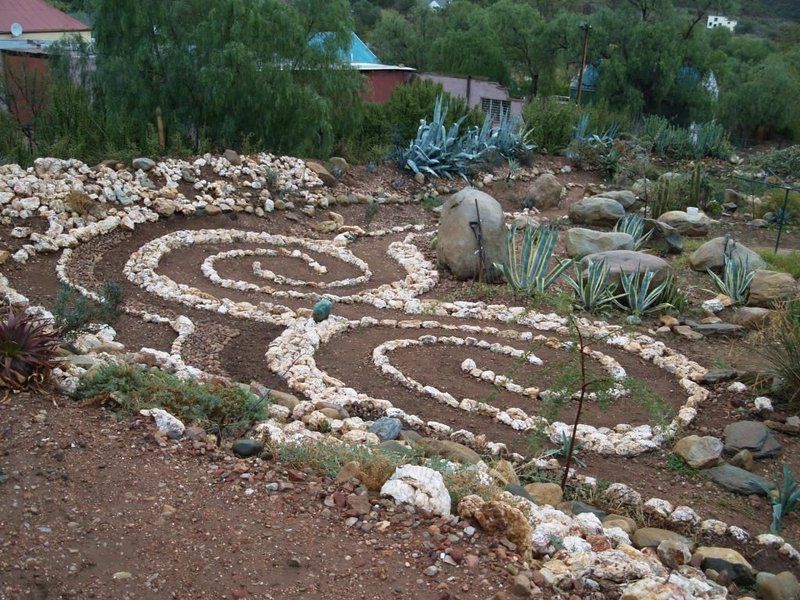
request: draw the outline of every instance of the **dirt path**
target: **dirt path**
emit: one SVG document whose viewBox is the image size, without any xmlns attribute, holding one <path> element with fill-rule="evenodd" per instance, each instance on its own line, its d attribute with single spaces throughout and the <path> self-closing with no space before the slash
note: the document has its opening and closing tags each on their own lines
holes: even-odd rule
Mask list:
<svg viewBox="0 0 800 600">
<path fill-rule="evenodd" d="M 21 393 L 0 406 L 0 464 L 7 479 L 0 486 L 0 599 L 25 598 L 328 598 L 347 599 L 420 598 L 491 598 L 509 582 L 508 564 L 519 560 L 497 541 L 479 531 L 470 538 L 463 532 L 467 525 L 381 508 L 347 528 L 349 514 L 343 509 L 326 507 L 324 500 L 333 489 L 329 480 L 288 471 L 268 462 L 258 465 L 210 455 L 201 456 L 191 443 L 159 445 L 153 437 L 151 424 L 141 420 L 118 421 L 96 409 L 54 405 L 45 399 Z M 462 550 L 462 565 L 452 566 L 435 560 L 446 545 Z M 436 565 L 436 575 L 430 576 L 430 566 Z"/>
</svg>

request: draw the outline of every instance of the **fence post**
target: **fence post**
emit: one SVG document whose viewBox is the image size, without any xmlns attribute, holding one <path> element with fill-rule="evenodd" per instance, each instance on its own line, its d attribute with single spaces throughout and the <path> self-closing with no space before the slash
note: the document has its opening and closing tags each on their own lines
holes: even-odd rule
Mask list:
<svg viewBox="0 0 800 600">
<path fill-rule="evenodd" d="M 789 189 L 788 185 L 785 189 L 785 196 L 781 212 L 779 216 L 778 223 L 778 231 L 775 244 L 775 253 L 777 254 L 781 237 L 782 231 L 784 224 L 786 218 L 789 195 Z"/>
</svg>

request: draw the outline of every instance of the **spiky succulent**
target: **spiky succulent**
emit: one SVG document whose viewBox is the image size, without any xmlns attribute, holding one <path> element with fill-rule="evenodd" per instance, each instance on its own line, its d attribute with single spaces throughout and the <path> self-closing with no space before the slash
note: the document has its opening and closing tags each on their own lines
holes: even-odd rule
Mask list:
<svg viewBox="0 0 800 600">
<path fill-rule="evenodd" d="M 49 374 L 54 365 L 55 354 L 59 343 L 57 335 L 47 323 L 23 311 L 12 309 L 8 311 L 6 318 L 0 324 L 0 387 L 18 389 L 41 383 Z"/>
</svg>

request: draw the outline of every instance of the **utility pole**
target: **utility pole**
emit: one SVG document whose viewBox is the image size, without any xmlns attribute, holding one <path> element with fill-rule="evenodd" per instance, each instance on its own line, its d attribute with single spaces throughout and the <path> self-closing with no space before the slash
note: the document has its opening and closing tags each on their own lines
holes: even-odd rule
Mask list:
<svg viewBox="0 0 800 600">
<path fill-rule="evenodd" d="M 586 67 L 589 34 L 592 28 L 588 23 L 582 21 L 580 28 L 584 33 L 583 49 L 581 65 L 579 75 L 577 92 L 576 97 L 576 102 L 577 106 L 581 106 L 581 101 L 583 81 L 584 74 Z"/>
</svg>

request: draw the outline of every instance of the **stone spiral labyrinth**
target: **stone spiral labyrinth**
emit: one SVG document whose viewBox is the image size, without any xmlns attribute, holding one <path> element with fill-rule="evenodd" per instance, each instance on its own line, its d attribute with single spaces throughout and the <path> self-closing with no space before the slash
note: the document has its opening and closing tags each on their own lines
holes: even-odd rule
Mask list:
<svg viewBox="0 0 800 600">
<path fill-rule="evenodd" d="M 571 348 L 566 320 L 556 315 L 537 313 L 524 308 L 468 302 L 446 302 L 419 298 L 436 287 L 439 273 L 415 242 L 425 234 L 420 226 L 407 226 L 365 235 L 342 235 L 322 240 L 243 229 L 222 228 L 173 231 L 152 239 L 131 253 L 122 270 L 128 281 L 160 301 L 211 313 L 217 319 L 268 324 L 283 330 L 267 347 L 251 351 L 265 353 L 266 366 L 305 400 L 289 414 L 275 414 L 279 418 L 301 422 L 305 427 L 345 432 L 318 410 L 319 405 L 336 406 L 369 419 L 380 414 L 399 417 L 410 427 L 497 453 L 524 453 L 526 435 L 541 430 L 555 443 L 570 429 L 566 422 L 542 417 L 542 406 L 555 392 L 546 387 Z M 577 434 L 588 452 L 632 456 L 660 446 L 671 432 L 692 420 L 708 392 L 691 379 L 704 369 L 645 335 L 627 337 L 615 326 L 583 320 L 580 326 L 593 341 L 587 353 L 588 362 L 614 382 L 611 394 L 619 409 L 600 424 L 582 423 Z M 649 362 L 651 371 L 665 373 L 683 391 L 684 401 L 673 405 L 673 421 L 653 424 L 639 414 L 639 424 L 628 423 L 626 408 L 637 402 L 625 385 L 628 373 L 616 355 Z M 169 318 L 154 311 L 130 311 L 141 319 L 170 323 L 178 335 L 169 352 L 151 351 L 161 366 L 201 377 L 203 371 L 185 363 L 182 346 L 197 331 L 190 317 Z M 201 276 L 186 284 L 187 272 L 164 269 L 170 259 L 192 251 Z M 318 325 L 309 318 L 309 307 L 322 296 L 334 302 L 334 316 Z M 376 265 L 358 255 L 363 242 L 381 245 L 383 260 Z M 60 264 L 59 276 L 85 293 L 93 293 L 68 276 L 71 253 L 66 250 Z M 416 355 L 412 365 L 397 364 L 395 357 L 407 360 Z"/>
</svg>

